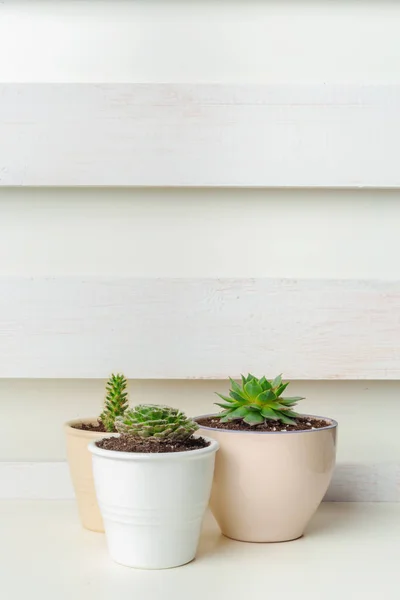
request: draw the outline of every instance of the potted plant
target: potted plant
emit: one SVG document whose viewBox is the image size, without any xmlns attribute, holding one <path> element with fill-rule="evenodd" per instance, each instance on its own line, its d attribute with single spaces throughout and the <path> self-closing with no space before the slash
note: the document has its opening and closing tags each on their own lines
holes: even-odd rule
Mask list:
<svg viewBox="0 0 400 600">
<path fill-rule="evenodd" d="M 215 474 L 210 503 L 212 511 L 224 535 L 240 541 L 257 542 L 274 542 L 291 540 L 302 536 L 306 526 L 318 507 L 329 485 L 335 464 L 336 435 L 337 423 L 332 419 L 299 414 L 293 409 L 302 398 L 281 396 L 289 383 L 283 383 L 280 375 L 271 381 L 263 377 L 259 379 L 250 374 L 238 384 L 230 378 L 231 386 L 229 396 L 219 395 L 224 402 L 217 404 L 224 410 L 218 414 L 206 415 L 195 419 L 200 426 L 199 434 L 208 436 L 219 442 L 220 448 L 216 461 Z"/>
<path fill-rule="evenodd" d="M 215 456 L 218 445 L 217 441 L 193 435 L 198 428 L 197 424 L 180 411 L 171 407 L 155 405 L 138 405 L 116 419 L 116 427 L 121 436 L 90 442 L 89 448 L 93 457 L 93 470 L 98 502 L 103 517 L 110 556 L 118 563 L 132 567 L 148 569 L 161 569 L 179 566 L 192 560 L 196 553 L 203 517 L 209 501 L 213 477 Z"/>
<path fill-rule="evenodd" d="M 121 374 L 112 374 L 106 385 L 106 396 L 103 411 L 98 418 L 75 419 L 65 423 L 64 428 L 66 437 L 67 455 L 71 476 L 77 500 L 79 515 L 84 528 L 94 531 L 103 532 L 104 528 L 100 512 L 97 503 L 93 480 L 91 455 L 88 449 L 88 443 L 93 440 L 102 438 L 106 432 L 112 433 L 116 432 L 115 425 L 116 417 L 122 415 L 128 406 L 127 394 L 126 390 L 127 384 L 126 378 Z"/>
</svg>

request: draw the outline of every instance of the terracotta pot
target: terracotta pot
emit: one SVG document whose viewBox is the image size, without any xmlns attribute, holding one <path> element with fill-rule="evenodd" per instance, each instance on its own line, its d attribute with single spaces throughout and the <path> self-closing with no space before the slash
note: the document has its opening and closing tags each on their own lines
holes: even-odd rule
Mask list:
<svg viewBox="0 0 400 600">
<path fill-rule="evenodd" d="M 77 501 L 79 514 L 81 522 L 84 528 L 94 531 L 100 532 L 104 532 L 103 522 L 97 502 L 95 491 L 92 469 L 92 459 L 91 454 L 88 449 L 89 442 L 100 439 L 113 434 L 106 434 L 103 432 L 93 432 L 76 429 L 71 426 L 81 424 L 97 424 L 97 418 L 88 418 L 86 419 L 76 419 L 65 423 L 64 428 L 66 437 L 67 453 L 71 477 L 74 488 Z"/>
<path fill-rule="evenodd" d="M 323 417 L 316 417 L 327 421 L 329 426 L 319 429 L 296 432 L 246 432 L 224 430 L 200 426 L 199 434 L 208 436 L 219 442 L 220 448 L 217 454 L 210 506 L 223 534 L 236 540 L 251 542 L 276 542 L 293 540 L 302 536 L 307 525 L 323 498 L 331 480 L 335 463 L 337 422 Z"/>
</svg>

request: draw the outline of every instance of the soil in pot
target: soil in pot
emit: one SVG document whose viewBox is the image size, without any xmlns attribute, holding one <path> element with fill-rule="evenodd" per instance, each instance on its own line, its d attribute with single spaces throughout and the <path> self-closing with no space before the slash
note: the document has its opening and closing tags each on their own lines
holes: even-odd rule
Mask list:
<svg viewBox="0 0 400 600">
<path fill-rule="evenodd" d="M 292 425 L 286 425 L 278 421 L 269 420 L 264 423 L 256 425 L 249 425 L 240 419 L 227 422 L 221 422 L 220 418 L 210 417 L 204 417 L 196 419 L 196 422 L 201 426 L 219 429 L 235 431 L 270 432 L 279 432 L 304 431 L 323 428 L 329 426 L 330 423 L 322 419 L 303 417 L 299 417 L 295 419 L 296 423 Z"/>
<path fill-rule="evenodd" d="M 109 438 L 105 438 L 96 442 L 96 446 L 103 449 L 122 452 L 143 453 L 168 453 L 189 451 L 207 447 L 211 444 L 202 437 L 192 437 L 184 441 L 177 442 L 142 439 L 138 439 L 125 435 L 119 437 Z"/>
<path fill-rule="evenodd" d="M 97 423 L 78 423 L 70 426 L 72 427 L 72 428 L 84 431 L 92 432 L 105 433 L 109 433 L 104 426 L 99 420 Z"/>
</svg>

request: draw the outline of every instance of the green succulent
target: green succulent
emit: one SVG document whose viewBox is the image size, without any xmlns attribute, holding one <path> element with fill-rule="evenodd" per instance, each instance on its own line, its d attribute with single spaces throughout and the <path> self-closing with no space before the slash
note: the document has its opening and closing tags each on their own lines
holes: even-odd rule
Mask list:
<svg viewBox="0 0 400 600">
<path fill-rule="evenodd" d="M 104 408 L 99 418 L 105 428 L 109 432 L 115 432 L 115 422 L 116 418 L 124 414 L 128 406 L 127 391 L 126 393 L 127 381 L 123 374 L 112 374 L 106 385 L 106 396 L 104 404 Z"/>
<path fill-rule="evenodd" d="M 241 419 L 246 423 L 250 425 L 257 425 L 265 422 L 269 420 L 278 421 L 288 425 L 295 424 L 294 418 L 300 415 L 292 410 L 297 403 L 304 398 L 300 397 L 282 397 L 281 395 L 289 384 L 289 382 L 283 384 L 281 375 L 272 380 L 268 380 L 264 377 L 259 379 L 250 374 L 246 377 L 242 376 L 242 384 L 240 385 L 230 378 L 231 386 L 228 397 L 221 394 L 216 394 L 225 402 L 216 404 L 224 409 L 220 414 L 216 415 L 222 422 L 226 422 L 237 419 Z"/>
<path fill-rule="evenodd" d="M 129 409 L 121 416 L 116 419 L 116 427 L 118 432 L 126 435 L 151 441 L 166 441 L 170 442 L 183 441 L 191 437 L 198 428 L 197 423 L 190 419 L 182 412 L 177 409 L 162 405 L 138 405 Z"/>
</svg>

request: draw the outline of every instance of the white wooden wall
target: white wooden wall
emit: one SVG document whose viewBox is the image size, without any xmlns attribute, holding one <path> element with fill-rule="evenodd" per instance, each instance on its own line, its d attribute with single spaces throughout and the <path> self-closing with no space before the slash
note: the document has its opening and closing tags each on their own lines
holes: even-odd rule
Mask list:
<svg viewBox="0 0 400 600">
<path fill-rule="evenodd" d="M 89 278 L 7 279 L 0 280 L 0 329 L 4 332 L 0 342 L 0 377 L 107 378 L 110 370 L 122 369 L 127 377 L 138 379 L 238 378 L 244 371 L 278 373 L 284 371 L 288 379 L 400 379 L 400 282 L 267 279 L 193 279 Z"/>
<path fill-rule="evenodd" d="M 336 418 L 340 421 L 338 468 L 327 498 L 338 500 L 400 500 L 397 423 L 400 359 L 399 320 L 400 191 L 397 170 L 399 114 L 400 54 L 397 25 L 400 9 L 395 3 L 350 2 L 198 2 L 28 2 L 5 0 L 0 6 L 0 406 L 7 423 L 18 424 L 22 445 L 10 426 L 0 440 L 0 481 L 0 496 L 63 497 L 71 495 L 60 425 L 65 419 L 98 413 L 108 370 L 124 369 L 131 378 L 132 401 L 158 401 L 179 405 L 192 415 L 212 411 L 213 393 L 227 386 L 217 378 L 252 368 L 260 372 L 281 371 L 295 379 L 292 391 L 307 396 L 303 410 Z M 286 186 L 294 189 L 251 189 L 257 186 Z M 386 425 L 377 427 L 377 405 Z"/>
<path fill-rule="evenodd" d="M 146 0 L 59 0 L 50 3 L 46 0 L 3 0 L 0 6 L 0 82 L 135 83 L 292 83 L 391 84 L 400 82 L 400 58 L 398 48 L 398 25 L 400 6 L 391 0 L 300 0 L 221 0 L 217 2 L 200 0 L 154 0 L 150 3 Z"/>
<path fill-rule="evenodd" d="M 0 84 L 0 186 L 127 186 L 324 187 L 399 187 L 398 159 L 400 152 L 400 85 L 299 85 L 119 84 L 9 84 Z"/>
</svg>

